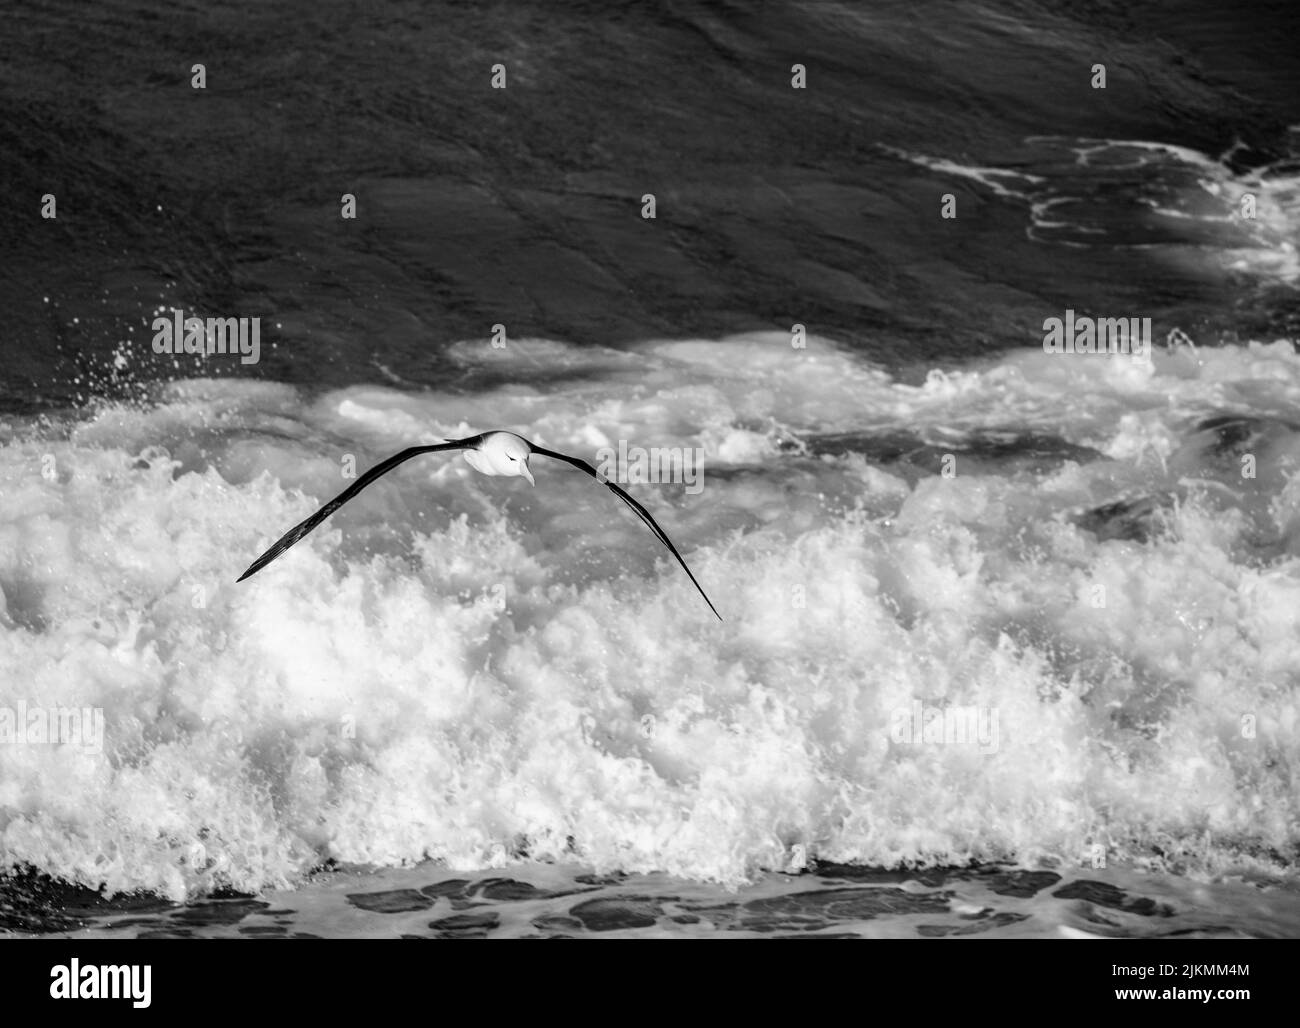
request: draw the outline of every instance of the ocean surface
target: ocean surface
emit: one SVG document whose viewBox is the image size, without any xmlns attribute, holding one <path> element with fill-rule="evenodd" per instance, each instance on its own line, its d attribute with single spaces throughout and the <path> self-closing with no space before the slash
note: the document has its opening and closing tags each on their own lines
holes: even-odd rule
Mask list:
<svg viewBox="0 0 1300 1028">
<path fill-rule="evenodd" d="M 182 12 L 155 2 L 23 6 L 8 16 L 0 73 L 0 163 L 6 225 L 0 304 L 0 932 L 118 935 L 782 935 L 1296 936 L 1300 931 L 1300 67 L 1295 5 L 1027 3 L 569 3 L 539 5 L 230 3 Z M 254 579 L 234 581 L 261 551 L 367 467 L 408 446 L 500 428 L 592 461 L 602 449 L 670 448 L 699 474 L 687 481 L 624 480 L 676 543 L 724 619 L 721 624 L 632 512 L 569 466 L 534 458 L 536 483 L 477 475 L 458 455 L 421 457 L 382 479 Z M 261 317 L 261 359 L 154 352 L 152 320 L 178 308 L 199 317 Z M 1044 353 L 1044 320 L 1066 316 L 1151 319 L 1149 356 Z M 79 740 L 50 740 L 59 710 L 78 713 Z M 791 89 L 791 64 L 806 65 L 808 89 Z"/>
</svg>

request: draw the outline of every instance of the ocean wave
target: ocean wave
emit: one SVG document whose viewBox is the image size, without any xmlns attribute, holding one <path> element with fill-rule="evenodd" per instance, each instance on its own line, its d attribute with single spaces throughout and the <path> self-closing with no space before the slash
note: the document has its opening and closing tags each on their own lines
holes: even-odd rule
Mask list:
<svg viewBox="0 0 1300 1028">
<path fill-rule="evenodd" d="M 546 393 L 516 382 L 421 395 L 361 385 L 311 397 L 282 385 L 224 380 L 176 382 L 144 405 L 110 403 L 36 423 L 9 419 L 0 441 L 0 711 L 102 710 L 103 746 L 0 743 L 0 861 L 115 891 L 147 888 L 173 897 L 288 885 L 325 860 L 393 866 L 433 857 L 458 870 L 497 867 L 519 858 L 585 861 L 599 870 L 657 871 L 730 885 L 816 859 L 892 864 L 1108 859 L 1212 873 L 1254 864 L 1289 867 L 1297 847 L 1300 649 L 1300 361 L 1291 342 L 1156 350 L 1153 361 L 1019 352 L 908 383 L 825 342 L 764 333 L 718 341 L 658 341 L 624 352 L 522 340 L 509 352 L 548 371 Z M 558 464 L 534 467 L 538 485 L 473 475 L 462 460 L 435 456 L 403 466 L 253 580 L 234 580 L 263 546 L 342 488 L 349 455 L 360 469 L 403 446 L 498 426 L 583 456 L 620 443 L 702 449 L 705 487 L 696 496 L 671 483 L 629 486 L 655 513 L 725 617 L 719 625 L 646 530 L 592 481 Z M 953 711 L 975 712 L 980 738 L 940 740 L 926 732 Z M 502 356 L 466 343 L 451 353 L 471 373 Z"/>
</svg>

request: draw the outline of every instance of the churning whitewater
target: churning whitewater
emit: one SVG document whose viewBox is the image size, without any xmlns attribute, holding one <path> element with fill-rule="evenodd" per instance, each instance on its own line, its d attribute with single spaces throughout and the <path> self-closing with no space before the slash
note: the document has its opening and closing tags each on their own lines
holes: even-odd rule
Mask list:
<svg viewBox="0 0 1300 1028">
<path fill-rule="evenodd" d="M 628 353 L 525 340 L 515 354 L 550 372 L 546 392 L 518 384 L 419 394 L 362 386 L 311 396 L 282 385 L 224 380 L 174 382 L 144 404 L 109 403 L 62 417 L 7 421 L 0 450 L 0 709 L 36 694 L 52 708 L 103 709 L 103 760 L 76 744 L 0 746 L 0 850 L 6 862 L 112 890 L 153 889 L 179 899 L 226 886 L 252 891 L 290 884 L 326 860 L 393 866 L 432 857 L 460 870 L 563 857 L 602 869 L 651 870 L 731 885 L 814 858 L 877 864 L 1086 859 L 1092 850 L 1194 873 L 1295 859 L 1300 747 L 1300 360 L 1289 342 L 1155 350 L 1150 363 L 1014 353 L 911 384 L 825 342 L 797 351 L 777 334 L 646 344 Z M 415 462 L 377 482 L 253 583 L 233 582 L 273 526 L 297 524 L 338 491 L 343 456 L 364 468 L 416 439 L 459 438 L 492 423 L 571 453 L 648 442 L 702 448 L 707 457 L 698 496 L 668 482 L 637 491 L 726 609 L 725 625 L 706 617 L 687 579 L 601 489 L 514 489 L 457 461 Z M 980 711 L 997 733 L 924 747 L 899 728 L 918 709 Z M 470 370 L 493 354 L 465 344 L 452 357 Z"/>
</svg>

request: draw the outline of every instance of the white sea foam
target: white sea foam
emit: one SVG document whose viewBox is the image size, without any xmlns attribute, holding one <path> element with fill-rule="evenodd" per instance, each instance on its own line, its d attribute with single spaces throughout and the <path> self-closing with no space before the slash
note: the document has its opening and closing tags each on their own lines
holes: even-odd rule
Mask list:
<svg viewBox="0 0 1300 1028">
<path fill-rule="evenodd" d="M 103 709 L 103 754 L 57 745 L 0 746 L 0 860 L 116 889 L 151 888 L 178 897 L 225 884 L 248 890 L 289 883 L 324 858 L 391 865 L 432 857 L 464 869 L 504 865 L 515 853 L 736 883 L 760 869 L 789 867 L 796 846 L 811 858 L 880 862 L 1061 859 L 1162 860 L 1205 871 L 1293 856 L 1300 803 L 1300 434 L 1300 361 L 1290 343 L 1156 353 L 1151 367 L 1027 351 L 908 386 L 823 342 L 795 351 L 782 335 L 645 344 L 636 355 L 515 341 L 517 352 L 565 373 L 542 391 L 509 385 L 466 396 L 357 387 L 306 400 L 287 387 L 225 380 L 176 384 L 147 409 L 111 405 L 45 429 L 10 423 L 0 446 L 0 703 Z M 638 487 L 727 620 L 719 625 L 644 528 L 592 481 L 558 464 L 537 465 L 538 488 L 473 475 L 460 460 L 433 457 L 405 465 L 252 580 L 233 581 L 265 544 L 343 487 L 343 454 L 364 466 L 409 443 L 500 426 L 570 453 L 629 443 L 704 447 L 707 471 L 698 497 L 672 485 Z M 996 712 L 997 746 L 898 744 L 889 733 L 894 712 L 917 705 Z M 967 447 L 989 433 L 1050 435 L 1100 454 L 1036 469 Z M 902 431 L 956 455 L 956 478 L 869 460 L 870 439 Z M 1200 419 L 1229 412 L 1252 415 L 1258 476 L 1248 481 Z M 1151 533 L 1100 532 L 1080 512 L 1156 496 Z M 457 352 L 466 365 L 501 356 L 466 346 Z"/>
</svg>

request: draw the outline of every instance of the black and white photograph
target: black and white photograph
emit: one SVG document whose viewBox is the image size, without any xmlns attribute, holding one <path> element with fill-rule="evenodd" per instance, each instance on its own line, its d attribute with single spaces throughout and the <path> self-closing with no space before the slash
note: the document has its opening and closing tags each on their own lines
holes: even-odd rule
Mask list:
<svg viewBox="0 0 1300 1028">
<path fill-rule="evenodd" d="M 0 11 L 0 934 L 12 951 L 72 954 L 29 985 L 49 998 L 149 1003 L 147 978 L 94 963 L 133 964 L 147 940 L 899 939 L 1159 942 L 1159 961 L 1108 956 L 1088 986 L 1112 1001 L 1250 1002 L 1248 958 L 1201 964 L 1199 946 L 1300 936 L 1300 6 L 1292 0 L 640 0 L 207 0 L 27 0 Z"/>
</svg>

